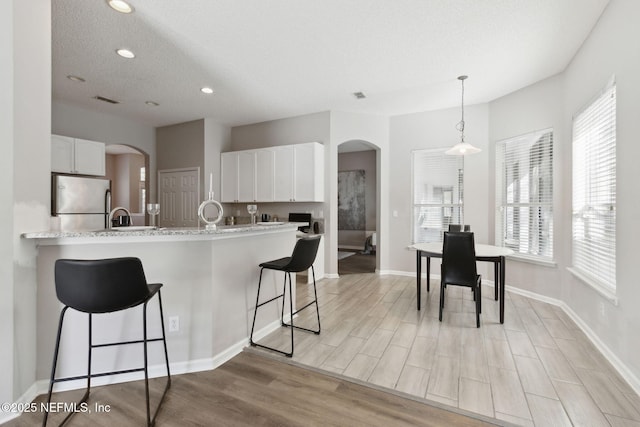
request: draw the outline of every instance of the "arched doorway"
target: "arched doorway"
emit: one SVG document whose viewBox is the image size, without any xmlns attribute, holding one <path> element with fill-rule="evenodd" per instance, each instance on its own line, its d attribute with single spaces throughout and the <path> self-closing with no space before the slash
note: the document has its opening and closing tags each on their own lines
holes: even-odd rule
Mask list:
<svg viewBox="0 0 640 427">
<path fill-rule="evenodd" d="M 338 210 L 337 227 L 337 243 L 338 249 L 337 258 L 339 275 L 349 274 L 372 273 L 378 269 L 379 264 L 377 252 L 380 204 L 379 179 L 379 148 L 369 142 L 361 140 L 349 140 L 338 145 L 337 178 L 338 182 L 337 203 Z"/>
<path fill-rule="evenodd" d="M 111 180 L 112 202 L 112 207 L 121 206 L 127 208 L 131 213 L 134 225 L 143 225 L 147 224 L 146 204 L 149 199 L 149 155 L 135 147 L 119 144 L 108 144 L 106 148 L 106 177 Z"/>
</svg>

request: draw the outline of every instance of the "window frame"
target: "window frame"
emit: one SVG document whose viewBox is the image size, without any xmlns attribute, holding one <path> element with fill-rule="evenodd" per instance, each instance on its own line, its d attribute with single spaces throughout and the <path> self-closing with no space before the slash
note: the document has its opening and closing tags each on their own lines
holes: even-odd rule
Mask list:
<svg viewBox="0 0 640 427">
<path fill-rule="evenodd" d="M 617 264 L 616 253 L 617 231 L 617 93 L 615 77 L 612 77 L 605 87 L 594 96 L 584 107 L 574 114 L 572 121 L 572 194 L 571 217 L 571 265 L 568 269 L 575 277 L 593 288 L 602 295 L 617 304 Z M 583 142 L 588 138 L 577 139 L 576 122 L 587 114 L 592 114 L 594 110 L 607 109 L 598 103 L 606 101 L 607 97 L 614 100 L 607 114 L 609 120 L 608 125 L 613 129 L 608 136 L 611 140 L 606 140 L 601 131 L 597 142 L 606 148 L 606 143 L 610 143 L 608 156 L 603 162 L 602 151 L 597 151 L 597 161 L 585 166 L 578 165 L 578 157 L 583 151 L 576 148 L 578 143 Z M 598 223 L 593 223 L 613 231 L 613 239 L 609 233 L 605 239 L 597 240 L 590 245 L 583 240 L 581 244 L 582 248 L 577 248 L 578 236 L 581 227 L 583 236 L 589 226 L 585 225 L 585 210 L 591 212 L 603 202 L 584 202 L 581 208 L 577 207 L 578 192 L 586 192 L 581 196 L 586 199 L 602 197 L 601 193 L 597 190 L 590 191 L 597 186 L 592 183 L 597 180 L 598 185 L 605 183 L 609 191 L 608 211 L 613 213 Z M 588 252 L 583 247 L 599 250 L 607 264 L 610 272 L 609 277 L 604 278 L 598 273 L 603 269 L 599 267 L 590 269 L 599 271 L 595 274 L 587 267 L 593 264 L 593 260 L 576 263 L 577 258 Z M 582 183 L 576 175 L 579 167 L 593 170 L 601 167 L 604 162 L 612 171 L 604 180 L 586 172 L 583 187 L 579 187 Z M 602 130 L 602 124 L 593 125 L 589 137 L 593 138 L 594 129 Z M 579 212 L 583 212 L 581 216 L 583 224 L 579 226 Z"/>
<path fill-rule="evenodd" d="M 526 133 L 497 141 L 495 147 L 495 203 L 496 211 L 494 219 L 495 233 L 495 246 L 507 247 L 515 252 L 509 256 L 524 261 L 550 266 L 555 266 L 555 201 L 554 191 L 555 185 L 554 158 L 554 130 L 552 127 Z M 504 147 L 508 144 L 534 145 L 548 134 L 550 143 L 549 156 L 542 159 L 549 161 L 550 173 L 550 182 L 546 189 L 549 194 L 545 201 L 511 202 L 507 201 L 509 189 L 504 187 L 506 180 L 504 176 L 507 157 Z M 531 219 L 527 223 L 519 222 L 518 237 L 513 244 L 506 244 L 506 231 L 510 227 L 506 224 L 507 216 L 504 212 L 508 210 L 518 208 L 538 208 L 538 224 L 545 223 L 539 218 L 547 207 L 547 239 L 543 240 L 539 239 L 540 235 L 540 229 L 538 229 L 537 252 L 529 242 L 527 251 L 520 251 L 518 247 L 523 245 L 520 235 L 532 236 Z M 550 252 L 548 255 L 538 253 L 545 244 Z M 529 237 L 523 241 L 528 242 L 536 239 Z M 511 225 L 511 230 L 516 229 L 515 225 Z M 513 145 L 516 151 L 520 147 Z M 530 156 L 528 165 L 532 164 Z M 527 173 L 527 179 L 531 179 Z M 534 215 L 530 216 L 535 219 Z"/>
<path fill-rule="evenodd" d="M 448 227 L 448 223 L 459 223 L 464 217 L 464 156 L 455 156 L 444 154 L 448 148 L 428 148 L 426 149 L 416 149 L 411 151 L 411 218 L 411 238 L 412 244 L 426 242 L 442 242 L 444 232 Z M 416 156 L 420 154 L 425 154 L 440 158 L 455 160 L 459 163 L 455 177 L 451 177 L 451 182 L 435 186 L 442 189 L 443 203 L 427 203 L 423 201 L 419 202 L 416 201 L 416 161 Z M 418 238 L 417 226 L 421 213 L 417 210 L 431 208 L 441 209 L 441 216 L 442 220 L 439 229 L 433 229 L 431 238 L 423 239 Z M 444 203 L 445 193 L 449 191 L 449 187 L 452 187 L 451 203 Z M 455 201 L 456 197 L 456 185 L 458 194 L 458 202 Z M 452 218 L 446 223 L 445 217 Z M 432 234 L 437 230 L 437 238 Z M 453 222 L 456 217 L 458 222 Z M 449 215 L 445 214 L 449 211 Z"/>
</svg>

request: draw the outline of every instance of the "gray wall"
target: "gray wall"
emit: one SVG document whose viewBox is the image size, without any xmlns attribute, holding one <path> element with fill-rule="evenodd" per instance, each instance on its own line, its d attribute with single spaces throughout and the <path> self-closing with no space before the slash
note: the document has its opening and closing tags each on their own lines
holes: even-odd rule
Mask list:
<svg viewBox="0 0 640 427">
<path fill-rule="evenodd" d="M 419 149 L 448 148 L 460 141 L 460 136 L 455 126 L 461 119 L 460 107 L 450 109 L 391 117 L 390 123 L 390 145 L 394 148 L 390 152 L 391 177 L 388 208 L 392 213 L 389 225 L 391 231 L 390 270 L 398 272 L 415 272 L 415 253 L 406 249 L 412 240 L 412 185 L 411 152 Z M 465 106 L 465 140 L 482 149 L 482 152 L 464 158 L 464 167 L 465 223 L 470 224 L 475 234 L 477 243 L 490 243 L 489 222 L 494 216 L 489 207 L 489 197 L 493 190 L 489 183 L 490 176 L 488 127 L 489 109 L 485 103 L 480 105 Z M 478 267 L 483 270 L 486 266 L 481 263 Z M 473 90 L 470 83 L 467 90 Z"/>
<path fill-rule="evenodd" d="M 231 130 L 231 145 L 227 151 L 234 151 L 308 142 L 318 142 L 326 144 L 329 139 L 329 111 L 312 114 L 242 126 L 233 127 Z"/>
<path fill-rule="evenodd" d="M 156 128 L 157 171 L 161 170 L 198 167 L 200 170 L 200 180 L 201 198 L 204 193 L 204 174 L 203 174 L 205 163 L 205 121 L 203 119 L 169 126 Z"/>
<path fill-rule="evenodd" d="M 377 176 L 376 153 L 374 149 L 365 151 L 342 153 L 338 153 L 338 172 L 356 170 L 365 170 L 365 219 L 366 227 L 365 231 L 353 230 L 342 230 L 338 229 L 338 247 L 352 247 L 362 249 L 364 248 L 364 242 L 367 236 L 367 231 L 376 231 L 377 221 Z"/>
</svg>

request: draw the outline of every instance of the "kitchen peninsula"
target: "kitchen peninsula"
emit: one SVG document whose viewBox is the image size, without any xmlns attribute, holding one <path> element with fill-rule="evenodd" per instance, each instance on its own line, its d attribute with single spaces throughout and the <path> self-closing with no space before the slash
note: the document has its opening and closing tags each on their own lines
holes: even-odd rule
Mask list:
<svg viewBox="0 0 640 427">
<path fill-rule="evenodd" d="M 270 223 L 250 226 L 220 226 L 216 231 L 199 228 L 156 229 L 129 229 L 86 232 L 58 232 L 24 233 L 23 238 L 37 240 L 37 374 L 39 393 L 44 391 L 50 372 L 57 323 L 61 305 L 56 297 L 54 279 L 54 263 L 59 258 L 92 259 L 132 256 L 141 258 L 148 283 L 163 283 L 162 296 L 168 347 L 172 373 L 181 373 L 214 368 L 240 351 L 248 342 L 258 283 L 259 263 L 291 255 L 296 239 L 297 223 Z M 58 376 L 81 375 L 86 368 L 87 323 L 84 314 L 70 311 L 65 322 L 64 338 L 61 344 Z M 141 306 L 122 312 L 94 316 L 94 339 L 101 342 L 138 339 L 141 335 Z M 131 346 L 119 348 L 94 350 L 94 372 L 135 367 L 143 347 Z M 280 326 L 278 309 L 274 303 L 272 309 L 260 313 L 255 327 L 263 335 Z M 262 288 L 270 293 L 263 296 L 269 299 L 282 289 L 282 273 L 264 271 Z M 149 337 L 158 336 L 159 329 L 157 301 L 149 302 Z M 150 347 L 150 374 L 163 375 L 161 352 Z M 108 377 L 96 378 L 96 385 L 138 378 L 128 374 L 117 378 Z"/>
</svg>

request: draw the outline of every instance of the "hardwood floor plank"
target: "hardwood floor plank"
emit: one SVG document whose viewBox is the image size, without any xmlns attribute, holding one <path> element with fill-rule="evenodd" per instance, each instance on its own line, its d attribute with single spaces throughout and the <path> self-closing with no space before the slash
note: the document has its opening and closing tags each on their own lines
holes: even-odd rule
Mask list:
<svg viewBox="0 0 640 427">
<path fill-rule="evenodd" d="M 441 355 L 437 355 L 436 360 L 431 372 L 427 393 L 440 396 L 456 401 L 458 400 L 460 363 L 458 358 L 453 358 Z"/>
<path fill-rule="evenodd" d="M 369 355 L 378 358 L 380 358 L 386 349 L 393 336 L 393 332 L 385 329 L 377 329 L 371 336 L 367 341 L 361 350 L 361 353 Z"/>
<path fill-rule="evenodd" d="M 360 380 L 365 381 L 369 378 L 375 367 L 379 359 L 375 357 L 369 356 L 365 354 L 357 354 L 352 360 L 347 367 L 343 373 L 347 377 L 354 378 Z"/>
<path fill-rule="evenodd" d="M 437 339 L 431 338 L 416 336 L 407 358 L 406 364 L 410 366 L 419 367 L 429 371 L 432 367 L 434 362 L 437 344 Z"/>
<path fill-rule="evenodd" d="M 580 381 L 575 373 L 573 369 L 560 350 L 556 349 L 551 349 L 543 347 L 536 347 L 536 350 L 543 365 L 549 377 L 555 380 L 580 384 Z"/>
<path fill-rule="evenodd" d="M 623 393 L 619 391 L 606 375 L 600 372 L 582 369 L 576 369 L 576 373 L 595 402 L 603 413 L 610 414 L 624 418 L 640 422 L 640 408 L 634 407 L 629 400 L 627 400 Z"/>
<path fill-rule="evenodd" d="M 430 370 L 408 365 L 405 365 L 395 387 L 396 390 L 420 397 L 425 397 L 429 380 Z"/>
<path fill-rule="evenodd" d="M 494 404 L 495 411 L 504 414 L 510 415 L 524 419 L 531 420 L 531 415 L 529 409 L 517 372 L 509 370 L 494 367 L 490 367 L 490 373 Z"/>
<path fill-rule="evenodd" d="M 553 386 L 546 374 L 546 372 L 541 362 L 536 358 L 532 358 L 516 355 L 514 358 L 515 362 L 522 386 L 525 393 L 529 393 L 553 399 L 558 399 L 557 395 Z"/>
<path fill-rule="evenodd" d="M 378 363 L 369 377 L 368 382 L 387 388 L 394 389 L 404 366 L 408 353 L 408 349 L 403 347 L 393 345 L 389 345 L 380 358 Z"/>
<path fill-rule="evenodd" d="M 460 408 L 485 415 L 489 417 L 494 417 L 493 402 L 491 391 L 491 387 L 489 383 L 487 383 L 466 378 L 460 378 L 459 403 Z"/>
<path fill-rule="evenodd" d="M 560 400 L 549 398 L 527 393 L 526 395 L 534 422 L 535 426 L 544 426 L 571 427 L 572 424 L 564 409 Z"/>
<path fill-rule="evenodd" d="M 346 369 L 349 364 L 358 353 L 364 344 L 365 340 L 357 337 L 349 336 L 338 346 L 335 349 L 328 357 L 323 364 L 322 367 L 328 366 L 342 370 Z"/>
<path fill-rule="evenodd" d="M 538 357 L 537 353 L 527 333 L 519 331 L 511 330 L 505 330 L 506 334 L 510 347 L 512 354 L 517 355 L 536 358 Z"/>
<path fill-rule="evenodd" d="M 581 385 L 568 383 L 554 380 L 553 384 L 572 423 L 577 426 L 591 426 L 596 427 L 601 426 L 605 427 L 610 425 L 585 388 Z"/>
</svg>

